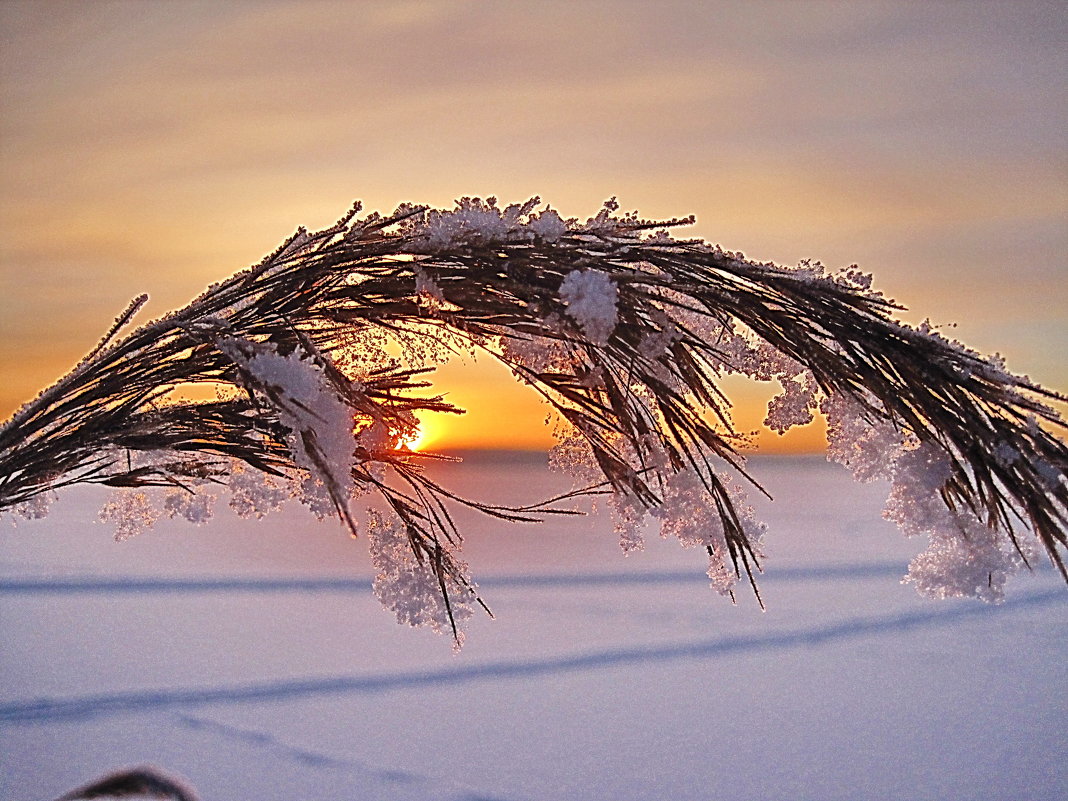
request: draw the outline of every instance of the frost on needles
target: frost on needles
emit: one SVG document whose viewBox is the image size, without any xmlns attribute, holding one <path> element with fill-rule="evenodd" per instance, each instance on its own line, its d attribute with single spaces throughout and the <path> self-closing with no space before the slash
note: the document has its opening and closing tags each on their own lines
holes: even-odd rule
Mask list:
<svg viewBox="0 0 1068 801">
<path fill-rule="evenodd" d="M 88 356 L 0 427 L 0 508 L 15 517 L 41 517 L 55 492 L 74 483 L 97 483 L 116 488 L 100 514 L 120 538 L 132 536 L 163 514 L 203 524 L 221 497 L 240 515 L 261 517 L 295 497 L 320 516 L 335 516 L 355 535 L 366 536 L 377 571 L 375 592 L 400 621 L 454 633 L 481 601 L 468 573 L 450 511 L 460 503 L 505 521 L 531 521 L 571 511 L 554 501 L 512 509 L 459 497 L 425 475 L 425 461 L 443 457 L 407 450 L 421 410 L 460 413 L 433 390 L 431 369 L 454 353 L 483 352 L 495 357 L 551 406 L 559 439 L 549 461 L 577 477 L 574 496 L 607 495 L 624 552 L 640 550 L 649 517 L 658 521 L 661 535 L 705 552 L 712 587 L 727 596 L 761 570 L 763 529 L 745 498 L 758 487 L 740 454 L 748 439 L 734 430 L 719 380 L 731 373 L 780 384 L 764 424 L 779 434 L 822 413 L 828 420 L 829 458 L 849 466 L 858 480 L 890 479 L 886 515 L 909 536 L 926 536 L 931 546 L 912 562 L 907 580 L 932 597 L 973 596 L 998 602 L 1009 576 L 1044 553 L 1068 580 L 1068 450 L 1060 438 L 1066 425 L 1048 403 L 1065 399 L 925 326 L 910 327 L 893 318 L 899 307 L 871 288 L 871 278 L 854 267 L 835 273 L 809 261 L 792 268 L 754 262 L 699 240 L 676 239 L 669 231 L 693 218 L 656 222 L 620 212 L 614 199 L 589 220 L 567 219 L 535 198 L 501 208 L 494 199 L 463 198 L 446 211 L 405 204 L 391 215 L 360 215 L 359 204 L 326 231 L 299 231 L 259 264 L 210 288 L 187 307 L 120 336 L 145 298 L 136 299 Z M 214 387 L 216 399 L 192 401 L 191 387 Z M 389 343 L 400 344 L 401 357 L 387 356 Z"/>
</svg>

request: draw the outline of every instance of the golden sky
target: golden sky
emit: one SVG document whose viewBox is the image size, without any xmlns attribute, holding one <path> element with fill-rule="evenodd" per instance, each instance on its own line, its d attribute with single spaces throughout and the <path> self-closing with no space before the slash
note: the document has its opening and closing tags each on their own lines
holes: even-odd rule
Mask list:
<svg viewBox="0 0 1068 801">
<path fill-rule="evenodd" d="M 1068 391 L 1068 133 L 1068 15 L 1062 2 L 537 2 L 191 2 L 16 2 L 0 0 L 0 414 L 7 413 L 78 361 L 132 296 L 148 291 L 150 316 L 184 304 L 207 284 L 260 259 L 300 224 L 319 228 L 332 222 L 358 197 L 369 209 L 392 210 L 401 200 L 448 206 L 460 195 L 495 195 L 508 203 L 537 194 L 567 216 L 589 216 L 611 195 L 648 217 L 698 216 L 693 234 L 762 260 L 818 259 L 835 268 L 856 262 L 876 276 L 876 286 L 910 307 L 907 319 L 959 324 L 953 334 L 983 352 L 1001 351 L 1012 369 Z M 446 367 L 438 387 L 470 412 L 462 421 L 434 425 L 430 444 L 445 447 L 544 447 L 543 407 L 502 372 L 481 363 Z M 734 388 L 740 428 L 759 426 L 761 395 Z M 816 447 L 819 430 L 762 440 L 771 450 Z"/>
</svg>

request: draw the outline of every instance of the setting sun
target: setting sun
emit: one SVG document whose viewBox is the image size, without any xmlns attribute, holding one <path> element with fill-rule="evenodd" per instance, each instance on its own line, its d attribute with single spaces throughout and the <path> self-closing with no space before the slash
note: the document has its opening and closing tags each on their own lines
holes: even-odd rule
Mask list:
<svg viewBox="0 0 1068 801">
<path fill-rule="evenodd" d="M 421 429 L 408 437 L 400 436 L 398 439 L 398 448 L 414 451 L 421 450 L 425 437 L 424 433 Z"/>
<path fill-rule="evenodd" d="M 443 439 L 448 440 L 447 430 L 443 432 L 443 426 L 440 420 L 444 415 L 425 412 L 417 416 L 417 429 L 407 435 L 402 434 L 398 435 L 397 445 L 398 449 L 406 449 L 412 451 L 422 451 L 441 446 Z"/>
</svg>

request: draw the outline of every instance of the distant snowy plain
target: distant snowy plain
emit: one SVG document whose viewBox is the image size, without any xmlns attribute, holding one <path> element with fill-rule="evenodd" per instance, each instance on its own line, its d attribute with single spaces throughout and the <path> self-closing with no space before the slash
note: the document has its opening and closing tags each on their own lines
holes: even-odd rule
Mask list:
<svg viewBox="0 0 1068 801">
<path fill-rule="evenodd" d="M 458 655 L 447 638 L 398 626 L 370 594 L 371 567 L 364 544 L 296 507 L 260 521 L 241 520 L 224 509 L 204 528 L 166 520 L 136 539 L 116 544 L 95 516 L 105 495 L 93 489 L 69 491 L 47 518 L 0 531 L 0 799 L 47 800 L 119 766 L 152 763 L 186 777 L 205 801 L 567 799 L 1068 799 L 1068 591 L 1048 567 L 1016 579 L 1004 604 L 926 601 L 898 581 L 923 543 L 906 540 L 880 517 L 886 486 L 854 484 L 847 471 L 816 458 L 754 458 L 750 467 L 776 500 L 752 499 L 769 530 L 762 590 L 767 613 L 744 591 L 733 605 L 708 589 L 703 556 L 650 536 L 646 552 L 623 557 L 605 515 L 555 519 L 538 526 L 510 526 L 460 513 L 466 557 L 496 618 L 476 617 Z M 526 503 L 569 487 L 567 479 L 549 473 L 541 456 L 487 453 L 435 468 L 445 485 L 480 499 Z"/>
</svg>

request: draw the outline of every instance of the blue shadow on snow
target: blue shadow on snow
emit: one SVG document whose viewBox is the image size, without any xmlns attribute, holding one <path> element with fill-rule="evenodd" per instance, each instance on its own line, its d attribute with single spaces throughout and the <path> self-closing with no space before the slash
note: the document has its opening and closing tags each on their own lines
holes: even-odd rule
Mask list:
<svg viewBox="0 0 1068 801">
<path fill-rule="evenodd" d="M 0 595 L 149 593 L 272 592 L 370 592 L 372 585 L 371 579 L 335 577 L 170 578 L 166 577 L 110 577 L 75 576 L 65 577 L 0 579 Z M 651 585 L 708 582 L 702 570 L 695 570 L 600 573 L 508 575 L 480 577 L 477 584 L 483 589 L 514 589 L 580 587 L 619 585 Z M 760 582 L 837 580 L 900 577 L 908 568 L 897 561 L 865 564 L 825 565 L 773 568 L 760 576 Z"/>
<path fill-rule="evenodd" d="M 262 702 L 351 693 L 370 693 L 426 687 L 440 687 L 468 682 L 530 677 L 688 659 L 716 658 L 730 655 L 820 645 L 886 633 L 896 633 L 928 627 L 944 626 L 971 618 L 988 618 L 1065 601 L 1065 591 L 1059 589 L 1033 593 L 995 607 L 969 602 L 918 611 L 907 611 L 879 617 L 858 618 L 800 630 L 742 636 L 734 635 L 687 643 L 607 649 L 592 652 L 518 661 L 500 661 L 462 667 L 353 676 L 281 680 L 230 686 L 103 693 L 75 698 L 49 698 L 0 704 L 0 723 L 23 723 L 90 718 L 115 714 L 145 712 L 193 705 Z"/>
</svg>

